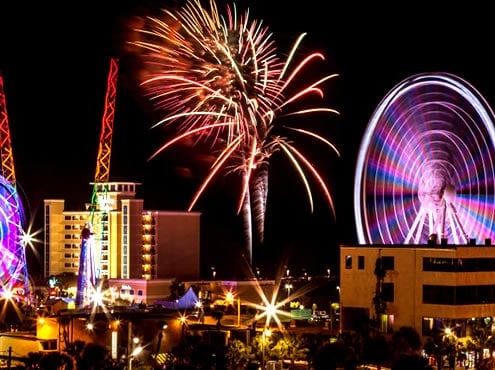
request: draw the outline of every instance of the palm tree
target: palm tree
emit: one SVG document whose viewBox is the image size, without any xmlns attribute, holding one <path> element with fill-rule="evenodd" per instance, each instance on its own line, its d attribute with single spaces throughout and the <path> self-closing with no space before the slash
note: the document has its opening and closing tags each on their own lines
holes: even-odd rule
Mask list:
<svg viewBox="0 0 495 370">
<path fill-rule="evenodd" d="M 409 370 L 407 369 L 416 370 L 432 370 L 432 367 L 428 363 L 427 359 L 421 356 L 420 352 L 422 345 L 421 338 L 418 332 L 413 327 L 403 326 L 397 331 L 393 333 L 391 345 L 392 345 L 393 358 L 392 369 L 395 370 Z"/>
<path fill-rule="evenodd" d="M 28 353 L 27 357 L 23 359 L 23 361 L 26 366 L 26 370 L 30 370 L 39 369 L 40 363 L 40 362 L 42 355 L 40 352 L 31 352 L 29 353 Z"/>
<path fill-rule="evenodd" d="M 430 356 L 434 357 L 438 367 L 438 369 L 441 369 L 442 365 L 442 346 L 441 341 L 435 338 L 429 337 L 428 337 L 425 342 L 423 348 L 425 352 L 428 356 Z"/>
<path fill-rule="evenodd" d="M 468 321 L 469 333 L 469 338 L 467 342 L 468 349 L 469 349 L 475 352 L 475 360 L 476 362 L 480 361 L 481 357 L 481 351 L 484 345 L 488 342 L 491 335 L 491 320 L 479 319 Z"/>
<path fill-rule="evenodd" d="M 36 368 L 46 370 L 71 370 L 74 368 L 72 358 L 66 354 L 58 352 L 49 352 L 42 355 L 39 359 L 38 363 L 39 367 L 32 367 L 33 369 Z"/>
<path fill-rule="evenodd" d="M 375 326 L 379 328 L 378 323 L 382 315 L 386 314 L 387 307 L 386 302 L 383 297 L 383 285 L 384 279 L 386 275 L 386 271 L 383 266 L 383 260 L 381 256 L 379 256 L 376 261 L 375 266 L 374 273 L 376 277 L 376 283 L 375 294 L 373 298 L 373 302 L 375 310 Z"/>
<path fill-rule="evenodd" d="M 342 355 L 346 346 L 340 341 L 336 341 L 338 342 L 324 344 L 316 354 L 313 363 L 313 368 L 316 370 L 333 370 L 337 369 L 337 364 L 343 362 Z"/>
<path fill-rule="evenodd" d="M 390 360 L 390 356 L 389 343 L 384 335 L 380 335 L 369 338 L 365 346 L 364 358 L 365 362 L 376 365 L 378 370 L 380 370 L 382 365 L 386 363 Z"/>
<path fill-rule="evenodd" d="M 291 366 L 289 367 L 294 368 L 294 362 L 298 360 L 306 360 L 308 355 L 309 349 L 301 338 L 294 334 L 289 334 L 278 340 L 274 347 L 272 348 L 272 352 L 277 358 L 282 359 L 286 359 L 290 360 Z"/>
<path fill-rule="evenodd" d="M 229 343 L 226 355 L 226 358 L 233 370 L 238 370 L 245 369 L 250 362 L 255 359 L 255 355 L 252 351 L 252 347 L 237 339 L 233 339 Z"/>
</svg>

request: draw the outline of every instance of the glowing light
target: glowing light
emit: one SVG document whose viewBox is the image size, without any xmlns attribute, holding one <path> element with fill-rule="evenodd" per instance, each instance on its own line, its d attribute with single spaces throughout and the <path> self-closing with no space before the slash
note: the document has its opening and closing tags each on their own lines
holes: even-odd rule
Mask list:
<svg viewBox="0 0 495 370">
<path fill-rule="evenodd" d="M 143 351 L 143 347 L 142 346 L 138 346 L 132 351 L 131 356 L 137 356 L 139 354 Z"/>
<path fill-rule="evenodd" d="M 320 53 L 310 53 L 296 62 L 305 33 L 297 39 L 286 59 L 277 49 L 270 30 L 257 20 L 250 21 L 248 10 L 239 17 L 235 7 L 227 6 L 225 16 L 220 14 L 214 1 L 210 1 L 210 9 L 203 8 L 199 0 L 191 0 L 178 10 L 164 10 L 163 18 L 148 17 L 143 27 L 137 31 L 138 40 L 132 42 L 143 55 L 147 67 L 141 72 L 143 89 L 157 110 L 167 115 L 152 127 L 173 127 L 177 135 L 162 145 L 150 158 L 179 143 L 206 146 L 215 158 L 208 173 L 194 195 L 188 209 L 192 209 L 207 187 L 221 174 L 238 176 L 241 182 L 237 211 L 242 216 L 246 226 L 246 246 L 251 261 L 253 229 L 258 243 L 264 243 L 264 224 L 268 187 L 268 170 L 270 158 L 276 153 L 284 155 L 294 167 L 307 194 L 311 211 L 313 211 L 313 198 L 310 178 L 320 187 L 334 215 L 334 204 L 327 185 L 315 166 L 304 152 L 296 147 L 295 137 L 312 139 L 339 155 L 335 146 L 317 132 L 294 127 L 294 117 L 318 114 L 339 115 L 336 110 L 319 106 L 323 96 L 324 84 L 338 75 L 334 74 L 313 79 L 314 63 L 324 61 L 325 57 Z"/>
<path fill-rule="evenodd" d="M 235 297 L 234 293 L 232 291 L 228 291 L 225 296 L 225 301 L 227 305 L 232 305 L 234 301 Z"/>
<path fill-rule="evenodd" d="M 187 316 L 183 315 L 180 315 L 179 320 L 181 324 L 181 325 L 185 325 L 187 322 Z"/>
<path fill-rule="evenodd" d="M 12 290 L 8 289 L 4 289 L 1 294 L 2 299 L 8 300 L 12 300 L 14 296 L 14 294 Z"/>
<path fill-rule="evenodd" d="M 261 344 L 262 350 L 262 355 L 261 368 L 264 369 L 265 369 L 265 344 L 266 338 L 271 336 L 271 329 L 267 327 L 265 327 L 262 332 L 262 340 Z"/>
<path fill-rule="evenodd" d="M 287 283 L 285 284 L 285 288 L 287 291 L 287 296 L 290 296 L 290 293 L 293 287 L 293 285 L 289 283 Z"/>
<path fill-rule="evenodd" d="M 102 289 L 102 285 L 103 281 L 101 281 L 99 285 L 95 286 L 89 286 L 86 295 L 87 295 L 86 300 L 88 305 L 91 309 L 90 320 L 94 319 L 96 313 L 102 311 L 106 316 L 110 322 L 115 321 L 111 314 L 108 308 L 108 304 L 112 301 L 112 289 Z"/>
<path fill-rule="evenodd" d="M 15 187 L 11 184 L 2 176 L 0 176 L 0 239 L 1 243 L 0 254 L 0 283 L 2 287 L 22 287 L 27 295 L 29 294 L 29 284 L 25 253 L 25 245 L 23 241 L 23 234 L 22 225 L 24 222 L 24 213 L 20 199 Z"/>
<path fill-rule="evenodd" d="M 258 312 L 254 318 L 256 322 L 263 320 L 265 328 L 270 328 L 272 323 L 275 323 L 279 331 L 283 333 L 287 330 L 283 322 L 284 321 L 289 320 L 293 317 L 290 312 L 285 310 L 284 307 L 289 303 L 296 300 L 312 291 L 317 286 L 308 284 L 304 285 L 293 291 L 285 297 L 280 300 L 279 294 L 282 284 L 283 269 L 276 272 L 276 281 L 271 296 L 267 296 L 263 288 L 259 279 L 253 279 L 255 283 L 255 288 L 259 298 L 261 299 L 261 303 L 251 302 L 243 300 L 244 304 L 255 309 Z M 254 273 L 250 266 L 249 268 L 253 277 L 254 278 Z"/>
<path fill-rule="evenodd" d="M 415 75 L 397 84 L 385 97 L 376 109 L 369 122 L 360 149 L 356 168 L 354 198 L 357 233 L 360 244 L 425 244 L 433 233 L 438 239 L 453 244 L 466 244 L 470 238 L 481 240 L 495 237 L 495 204 L 494 199 L 495 177 L 495 135 L 493 111 L 482 96 L 472 85 L 456 76 L 445 73 Z"/>
<path fill-rule="evenodd" d="M 27 229 L 22 231 L 21 239 L 21 243 L 26 247 L 28 247 L 35 253 L 38 258 L 39 254 L 36 248 L 35 244 L 41 244 L 44 242 L 40 239 L 36 237 L 42 233 L 42 228 L 40 228 L 34 231 L 32 231 L 32 224 L 30 223 Z"/>
</svg>

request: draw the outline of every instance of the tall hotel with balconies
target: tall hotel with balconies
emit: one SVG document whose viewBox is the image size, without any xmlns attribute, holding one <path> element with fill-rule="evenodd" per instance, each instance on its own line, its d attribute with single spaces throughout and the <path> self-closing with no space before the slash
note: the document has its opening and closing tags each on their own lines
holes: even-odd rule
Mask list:
<svg viewBox="0 0 495 370">
<path fill-rule="evenodd" d="M 150 280 L 165 279 L 194 280 L 200 277 L 200 212 L 150 210 L 143 210 L 143 199 L 135 199 L 137 182 L 109 182 L 93 184 L 95 205 L 88 205 L 84 211 L 70 211 L 64 209 L 65 200 L 55 199 L 44 199 L 44 277 L 66 273 L 78 274 L 82 229 L 89 224 L 93 233 L 96 268 L 100 278 L 113 279 L 131 279 Z"/>
</svg>

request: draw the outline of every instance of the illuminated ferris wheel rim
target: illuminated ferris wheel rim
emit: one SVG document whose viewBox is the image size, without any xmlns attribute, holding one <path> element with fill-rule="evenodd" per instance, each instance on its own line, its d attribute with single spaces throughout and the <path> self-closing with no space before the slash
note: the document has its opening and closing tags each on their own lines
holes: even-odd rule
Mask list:
<svg viewBox="0 0 495 370">
<path fill-rule="evenodd" d="M 0 176 L 0 239 L 1 243 L 0 256 L 0 278 L 4 287 L 7 286 L 11 287 L 25 284 L 27 277 L 24 255 L 24 245 L 22 241 L 22 232 L 23 212 L 22 205 L 15 187 L 7 180 L 2 176 Z"/>
<path fill-rule="evenodd" d="M 416 90 L 437 88 L 443 91 L 451 92 L 462 98 L 463 102 L 467 102 L 471 110 L 476 113 L 479 122 L 488 133 L 491 148 L 495 142 L 494 115 L 492 110 L 484 98 L 470 83 L 455 75 L 448 73 L 441 72 L 439 73 L 423 73 L 414 75 L 402 81 L 393 88 L 380 103 L 372 115 L 364 134 L 358 154 L 355 173 L 354 192 L 354 207 L 357 235 L 359 244 L 376 243 L 367 229 L 366 206 L 363 201 L 366 196 L 366 186 L 369 149 L 372 145 L 378 130 L 378 126 L 382 123 L 382 119 L 392 112 L 396 105 L 403 101 Z"/>
</svg>

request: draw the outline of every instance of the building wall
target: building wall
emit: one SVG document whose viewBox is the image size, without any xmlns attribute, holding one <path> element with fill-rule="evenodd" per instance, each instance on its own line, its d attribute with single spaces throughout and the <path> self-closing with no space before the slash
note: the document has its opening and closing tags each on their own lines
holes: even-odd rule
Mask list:
<svg viewBox="0 0 495 370">
<path fill-rule="evenodd" d="M 79 213 L 64 213 L 64 200 L 45 200 L 44 205 L 44 231 L 45 277 L 52 275 L 57 275 L 65 272 L 72 273 L 76 273 L 78 264 L 81 226 L 81 217 Z M 85 220 L 86 216 L 82 216 Z"/>
<path fill-rule="evenodd" d="M 109 262 L 108 271 L 108 275 L 109 279 L 116 278 L 122 276 L 122 266 L 121 262 L 122 258 L 121 241 L 121 237 L 120 228 L 122 224 L 122 213 L 119 211 L 111 211 L 109 217 L 110 217 L 109 232 L 109 247 L 108 258 Z"/>
<path fill-rule="evenodd" d="M 100 194 L 113 209 L 100 210 L 91 213 L 87 210 L 75 211 L 64 210 L 64 200 L 45 200 L 44 230 L 45 234 L 44 244 L 46 261 L 45 268 L 45 277 L 67 273 L 78 274 L 81 232 L 89 218 L 94 218 L 94 238 L 101 238 L 103 247 L 98 257 L 103 273 L 101 277 L 107 277 L 111 279 L 139 279 L 144 278 L 161 279 L 175 278 L 179 280 L 199 279 L 200 270 L 200 213 L 194 212 L 147 211 L 143 209 L 143 199 L 135 199 L 135 183 L 107 183 L 107 191 Z M 146 275 L 143 270 L 147 261 L 144 257 L 144 220 L 151 214 L 154 219 L 153 237 L 154 243 L 151 256 L 154 273 Z M 101 219 L 103 212 L 108 213 L 108 224 L 102 226 Z"/>
<path fill-rule="evenodd" d="M 195 212 L 152 211 L 156 224 L 156 254 L 157 278 L 161 279 L 166 278 L 176 277 L 183 281 L 199 279 L 200 275 L 200 213 Z"/>
<path fill-rule="evenodd" d="M 122 278 L 138 279 L 142 277 L 141 249 L 142 239 L 143 200 L 127 199 L 120 200 L 120 206 L 122 217 L 122 222 L 120 230 L 121 236 L 121 245 L 128 249 L 128 254 L 122 247 L 121 249 L 123 266 L 120 276 Z"/>
<path fill-rule="evenodd" d="M 171 293 L 171 287 L 173 284 L 175 279 L 159 279 L 155 280 L 135 279 L 109 279 L 109 287 L 115 299 L 120 298 L 131 302 L 147 304 L 148 305 L 152 304 L 156 301 L 163 300 L 169 297 Z"/>
<path fill-rule="evenodd" d="M 495 248 L 491 246 L 387 246 L 363 246 L 340 246 L 340 301 L 342 313 L 342 330 L 350 329 L 345 325 L 351 325 L 353 321 L 344 315 L 352 311 L 368 312 L 371 319 L 375 317 L 375 309 L 373 305 L 377 279 L 374 273 L 376 260 L 380 257 L 394 257 L 394 269 L 386 271 L 384 283 L 393 283 L 394 289 L 394 297 L 393 302 L 387 302 L 387 315 L 393 315 L 392 329 L 397 329 L 402 326 L 412 326 L 421 334 L 423 318 L 430 317 L 449 319 L 469 319 L 473 317 L 493 316 L 495 309 L 495 304 L 427 304 L 423 303 L 423 285 L 431 285 L 450 286 L 493 285 L 495 281 L 495 271 L 452 272 L 430 271 L 423 271 L 423 261 L 424 257 L 456 259 L 469 258 L 495 258 Z M 360 256 L 364 259 L 364 264 L 359 268 L 358 263 Z M 350 257 L 352 261 L 352 266 L 346 265 Z"/>
</svg>

